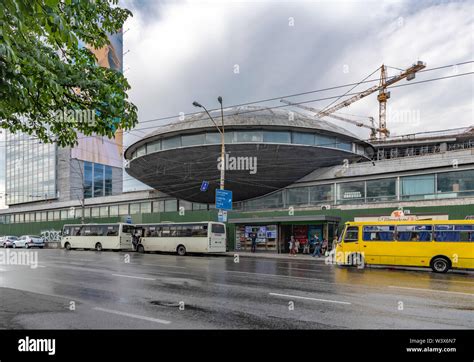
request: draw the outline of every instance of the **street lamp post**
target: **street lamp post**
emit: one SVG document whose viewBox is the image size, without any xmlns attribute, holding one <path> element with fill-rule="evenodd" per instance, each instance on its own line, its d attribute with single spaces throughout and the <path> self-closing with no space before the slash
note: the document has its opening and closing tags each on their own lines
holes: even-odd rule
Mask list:
<svg viewBox="0 0 474 362">
<path fill-rule="evenodd" d="M 204 106 L 199 103 L 195 101 L 193 102 L 193 106 L 203 108 L 209 117 L 216 127 L 221 136 L 221 157 L 220 180 L 220 189 L 224 191 L 225 179 L 225 144 L 224 123 L 222 97 L 219 95 L 218 99 L 221 109 L 221 116 L 222 122 L 220 129 L 219 127 L 208 111 Z"/>
</svg>

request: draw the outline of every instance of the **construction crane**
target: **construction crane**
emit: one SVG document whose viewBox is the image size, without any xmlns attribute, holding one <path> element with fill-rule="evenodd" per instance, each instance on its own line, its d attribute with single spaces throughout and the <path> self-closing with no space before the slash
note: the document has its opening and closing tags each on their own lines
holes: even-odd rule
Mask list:
<svg viewBox="0 0 474 362">
<path fill-rule="evenodd" d="M 316 116 L 320 118 L 327 116 L 340 109 L 348 106 L 356 101 L 361 99 L 377 91 L 379 91 L 377 98 L 379 102 L 379 129 L 378 127 L 379 137 L 382 139 L 389 135 L 389 131 L 387 130 L 386 119 L 386 103 L 390 96 L 390 92 L 385 91 L 387 87 L 405 78 L 409 81 L 415 78 L 415 73 L 425 68 L 426 66 L 426 62 L 418 61 L 410 67 L 404 70 L 398 75 L 387 80 L 387 68 L 384 64 L 379 68 L 381 71 L 380 81 L 378 85 L 374 86 L 347 99 L 329 108 L 321 110 Z"/>
<path fill-rule="evenodd" d="M 370 140 L 376 140 L 376 136 L 380 129 L 375 126 L 375 121 L 373 117 L 368 117 L 368 119 L 371 123 L 371 125 L 368 125 L 362 122 L 350 119 L 333 114 L 328 114 L 327 116 L 338 120 L 350 123 L 359 127 L 363 127 L 371 130 Z M 282 99 L 279 101 L 288 105 L 300 108 L 317 114 L 321 112 L 321 110 L 300 104 L 294 103 L 284 99 Z"/>
</svg>

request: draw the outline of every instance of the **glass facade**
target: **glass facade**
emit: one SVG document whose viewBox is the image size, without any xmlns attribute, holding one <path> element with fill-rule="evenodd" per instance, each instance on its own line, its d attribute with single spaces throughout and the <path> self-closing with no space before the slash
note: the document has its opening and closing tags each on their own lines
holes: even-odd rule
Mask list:
<svg viewBox="0 0 474 362">
<path fill-rule="evenodd" d="M 332 136 L 324 135 L 317 133 L 289 131 L 257 130 L 238 130 L 234 131 L 225 131 L 225 144 L 240 143 L 267 143 L 290 144 L 297 144 L 324 147 L 335 148 L 346 151 L 352 152 L 353 148 L 353 144 L 350 140 L 346 140 Z M 217 132 L 207 132 L 187 135 L 175 136 L 159 140 L 153 141 L 137 148 L 132 154 L 132 159 L 138 157 L 163 150 L 200 145 L 213 144 L 221 144 L 221 135 Z M 362 145 L 357 148 L 359 154 L 365 154 L 367 150 Z"/>
<path fill-rule="evenodd" d="M 235 210 L 246 210 L 279 209 L 291 206 L 316 206 L 329 205 L 383 203 L 401 200 L 420 200 L 438 198 L 460 198 L 466 196 L 474 196 L 474 169 L 404 176 L 345 182 L 337 182 L 310 186 L 294 187 L 278 191 L 260 198 L 234 203 Z M 163 199 L 159 200 L 138 200 L 120 204 L 100 205 L 84 208 L 84 218 L 99 218 L 141 214 L 146 213 L 174 212 L 178 211 L 178 205 L 184 207 L 186 211 L 213 209 L 216 205 L 195 203 L 174 199 Z M 52 221 L 81 218 L 82 208 L 77 206 L 71 215 L 71 208 L 31 212 L 16 213 L 11 211 L 7 214 L 0 215 L 0 224 Z M 90 169 L 94 170 L 93 164 Z"/>
<path fill-rule="evenodd" d="M 5 159 L 6 175 L 6 204 L 10 205 L 56 198 L 57 197 L 56 180 L 56 156 L 57 150 L 55 144 L 44 144 L 35 139 L 33 139 L 28 135 L 20 133 L 13 134 L 7 131 L 6 136 L 6 155 Z"/>
<path fill-rule="evenodd" d="M 112 195 L 112 170 L 111 166 L 88 162 L 84 162 L 84 198 L 88 198 L 104 196 L 108 196 Z"/>
</svg>

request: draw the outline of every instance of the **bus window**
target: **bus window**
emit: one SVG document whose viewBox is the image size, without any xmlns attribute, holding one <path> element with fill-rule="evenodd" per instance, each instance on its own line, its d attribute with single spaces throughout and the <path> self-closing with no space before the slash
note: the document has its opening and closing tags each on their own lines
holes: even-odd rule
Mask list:
<svg viewBox="0 0 474 362">
<path fill-rule="evenodd" d="M 432 225 L 399 225 L 396 230 L 397 240 L 402 241 L 416 242 L 431 241 L 432 231 Z"/>
<path fill-rule="evenodd" d="M 220 224 L 212 224 L 211 228 L 211 232 L 214 233 L 223 234 L 225 233 L 225 229 L 224 225 Z"/>
<path fill-rule="evenodd" d="M 459 238 L 461 242 L 474 242 L 474 225 L 455 225 L 455 231 L 459 232 L 460 233 L 460 237 Z"/>
<path fill-rule="evenodd" d="M 363 241 L 394 241 L 395 231 L 395 226 L 389 225 L 377 225 L 375 226 L 365 226 L 363 229 Z"/>
<path fill-rule="evenodd" d="M 109 226 L 105 226 L 105 235 L 108 236 L 118 236 L 119 232 L 119 225 L 107 225 Z"/>
<path fill-rule="evenodd" d="M 81 231 L 82 227 L 80 226 L 73 226 L 71 232 L 71 236 L 79 236 L 81 235 Z"/>
<path fill-rule="evenodd" d="M 357 242 L 358 240 L 358 236 L 359 228 L 355 226 L 350 226 L 346 228 L 346 229 L 344 237 L 344 242 Z"/>
<path fill-rule="evenodd" d="M 92 235 L 91 232 L 91 227 L 89 226 L 84 226 L 81 230 L 81 234 L 79 235 L 84 236 L 88 236 Z"/>
<path fill-rule="evenodd" d="M 71 234 L 71 227 L 67 226 L 65 226 L 63 227 L 63 231 L 62 235 L 65 236 L 70 236 Z"/>
<path fill-rule="evenodd" d="M 122 233 L 127 234 L 132 234 L 134 230 L 134 227 L 131 225 L 126 224 L 122 224 Z"/>
<path fill-rule="evenodd" d="M 183 225 L 181 233 L 181 236 L 186 237 L 191 237 L 193 232 L 193 228 L 192 225 Z"/>
<path fill-rule="evenodd" d="M 434 240 L 440 242 L 469 242 L 474 241 L 474 229 L 473 225 L 435 225 Z"/>
<path fill-rule="evenodd" d="M 170 227 L 168 226 L 163 226 L 161 236 L 164 237 L 169 237 L 170 235 Z"/>
<path fill-rule="evenodd" d="M 192 236 L 195 237 L 200 237 L 207 236 L 207 229 L 204 228 L 205 225 L 194 225 L 192 229 Z"/>
</svg>

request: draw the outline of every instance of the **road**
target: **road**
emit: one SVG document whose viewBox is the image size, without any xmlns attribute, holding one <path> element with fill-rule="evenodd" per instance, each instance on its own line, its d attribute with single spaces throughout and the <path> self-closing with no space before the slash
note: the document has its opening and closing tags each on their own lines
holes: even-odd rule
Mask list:
<svg viewBox="0 0 474 362">
<path fill-rule="evenodd" d="M 0 266 L 0 328 L 50 329 L 179 329 L 186 328 L 213 329 L 217 328 L 248 329 L 364 329 L 368 328 L 409 329 L 465 329 L 474 327 L 474 280 L 472 273 L 435 274 L 429 271 L 422 271 L 367 268 L 363 270 L 326 265 L 322 260 L 300 260 L 241 258 L 237 264 L 232 257 L 218 256 L 179 256 L 162 254 L 143 254 L 119 252 L 71 251 L 52 249 L 22 251 L 37 254 L 38 268 L 4 262 Z"/>
</svg>

